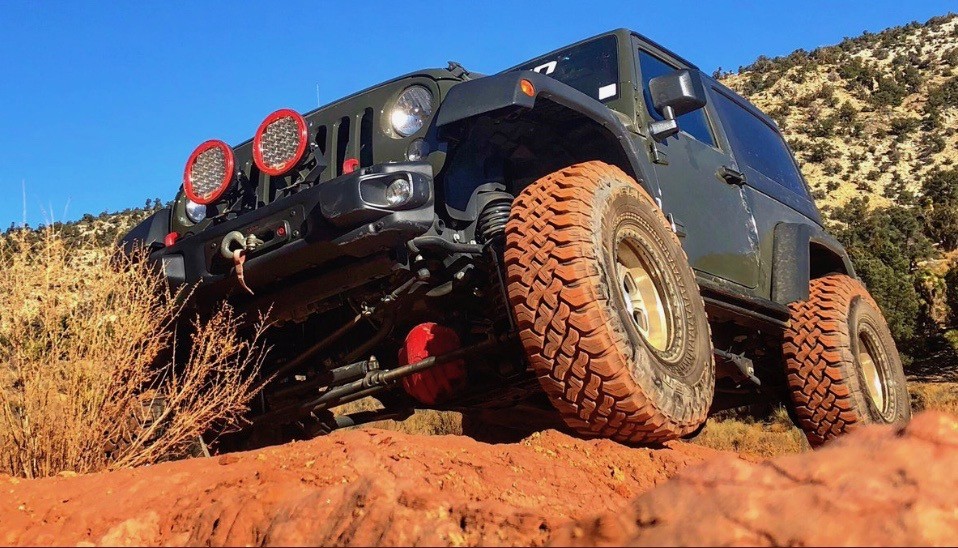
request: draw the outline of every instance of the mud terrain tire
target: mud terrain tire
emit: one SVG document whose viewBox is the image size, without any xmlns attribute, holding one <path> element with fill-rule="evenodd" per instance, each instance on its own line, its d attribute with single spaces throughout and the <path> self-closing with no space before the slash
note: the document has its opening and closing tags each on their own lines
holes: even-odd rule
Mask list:
<svg viewBox="0 0 958 548">
<path fill-rule="evenodd" d="M 878 306 L 862 284 L 849 276 L 836 274 L 810 281 L 810 299 L 792 304 L 790 327 L 786 330 L 783 348 L 788 386 L 798 423 L 812 446 L 818 446 L 863 424 L 904 422 L 910 419 L 910 401 L 900 358 L 886 322 Z"/>
<path fill-rule="evenodd" d="M 599 436 L 632 443 L 657 443 L 689 434 L 704 422 L 713 397 L 715 373 L 709 327 L 696 280 L 681 246 L 659 208 L 637 182 L 618 168 L 594 160 L 564 168 L 531 184 L 516 197 L 507 226 L 505 258 L 508 280 L 508 295 L 520 332 L 521 342 L 545 392 L 568 425 L 585 436 Z M 635 265 L 648 275 L 642 286 L 654 288 L 639 308 L 635 298 L 638 276 L 632 277 Z"/>
</svg>

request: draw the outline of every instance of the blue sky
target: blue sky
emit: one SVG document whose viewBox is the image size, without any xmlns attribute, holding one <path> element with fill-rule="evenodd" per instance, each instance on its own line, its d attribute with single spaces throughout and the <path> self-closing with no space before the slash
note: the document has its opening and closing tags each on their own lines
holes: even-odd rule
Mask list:
<svg viewBox="0 0 958 548">
<path fill-rule="evenodd" d="M 172 199 L 181 181 L 183 164 L 195 145 L 212 137 L 235 143 L 248 139 L 265 115 L 282 106 L 306 111 L 317 106 L 317 84 L 322 104 L 402 73 L 455 60 L 478 72 L 494 72 L 578 39 L 619 27 L 630 27 L 675 50 L 709 72 L 719 66 L 732 70 L 762 54 L 773 56 L 835 43 L 844 38 L 958 10 L 958 0 L 749 2 L 644 1 L 468 2 L 407 1 L 403 2 L 20 2 L 0 0 L 0 230 L 24 218 L 22 184 L 26 189 L 26 219 L 31 225 L 142 205 L 147 198 Z"/>
</svg>

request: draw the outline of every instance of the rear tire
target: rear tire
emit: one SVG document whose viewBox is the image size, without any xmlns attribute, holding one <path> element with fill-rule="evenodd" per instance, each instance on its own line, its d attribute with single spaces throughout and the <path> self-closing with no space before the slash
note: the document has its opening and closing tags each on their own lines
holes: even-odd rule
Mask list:
<svg viewBox="0 0 958 548">
<path fill-rule="evenodd" d="M 570 427 L 583 435 L 607 437 L 623 442 L 655 443 L 678 438 L 694 431 L 704 422 L 713 397 L 715 373 L 709 327 L 696 280 L 679 242 L 659 208 L 634 180 L 617 168 L 594 160 L 562 169 L 528 186 L 515 200 L 507 226 L 505 255 L 509 299 L 518 324 L 522 344 L 545 392 Z"/>
<path fill-rule="evenodd" d="M 786 365 L 787 382 L 798 426 L 803 430 L 812 446 L 818 446 L 863 424 L 907 422 L 911 417 L 910 402 L 902 365 L 888 326 L 878 306 L 860 282 L 846 275 L 832 275 L 810 281 L 810 295 L 808 300 L 791 304 L 791 325 L 786 331 L 783 349 Z"/>
</svg>

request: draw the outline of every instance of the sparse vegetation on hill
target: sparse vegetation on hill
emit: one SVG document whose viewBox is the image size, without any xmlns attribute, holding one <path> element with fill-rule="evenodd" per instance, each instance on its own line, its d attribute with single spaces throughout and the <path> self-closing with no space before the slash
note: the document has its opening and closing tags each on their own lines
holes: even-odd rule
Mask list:
<svg viewBox="0 0 958 548">
<path fill-rule="evenodd" d="M 128 208 L 121 211 L 113 212 L 104 211 L 97 215 L 85 214 L 78 220 L 69 222 L 58 222 L 48 223 L 43 227 L 53 229 L 61 240 L 68 245 L 95 246 L 105 248 L 113 246 L 120 237 L 150 215 L 164 207 L 160 199 L 156 198 L 151 200 L 146 200 L 145 206 L 137 208 Z M 24 227 L 12 224 L 3 233 L 0 241 L 16 233 L 21 233 L 30 238 L 34 238 L 40 235 L 43 231 L 31 230 L 29 226 Z"/>
</svg>

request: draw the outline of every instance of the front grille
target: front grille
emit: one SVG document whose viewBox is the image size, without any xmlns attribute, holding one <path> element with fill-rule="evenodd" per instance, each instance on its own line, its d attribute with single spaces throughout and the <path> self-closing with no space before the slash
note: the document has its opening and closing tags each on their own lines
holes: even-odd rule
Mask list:
<svg viewBox="0 0 958 548">
<path fill-rule="evenodd" d="M 320 175 L 320 181 L 326 181 L 343 174 L 343 163 L 350 158 L 357 159 L 361 168 L 368 167 L 374 164 L 373 143 L 376 130 L 375 109 L 366 107 L 362 112 L 349 116 L 344 116 L 332 124 L 319 125 L 314 133 L 317 146 L 315 154 L 324 158 L 329 167 Z"/>
</svg>

